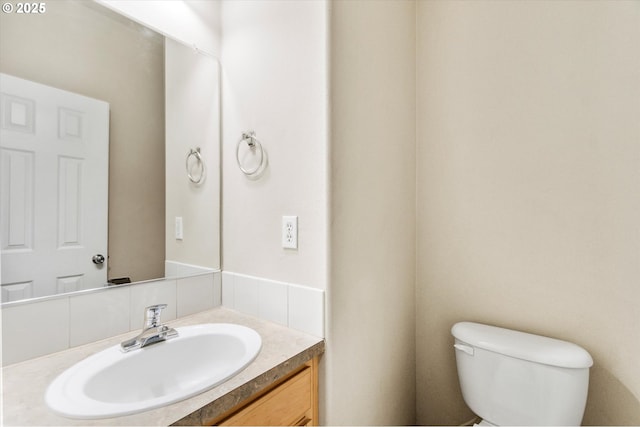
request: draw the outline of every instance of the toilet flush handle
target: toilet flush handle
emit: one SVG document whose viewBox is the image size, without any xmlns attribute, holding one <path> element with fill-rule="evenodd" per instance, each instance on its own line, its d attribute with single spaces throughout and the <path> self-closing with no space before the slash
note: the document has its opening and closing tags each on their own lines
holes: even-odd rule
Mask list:
<svg viewBox="0 0 640 427">
<path fill-rule="evenodd" d="M 456 343 L 455 345 L 454 343 L 454 348 L 456 348 L 456 349 L 464 352 L 472 356 L 474 355 L 474 348 L 471 346 L 463 344 L 460 344 Z"/>
</svg>

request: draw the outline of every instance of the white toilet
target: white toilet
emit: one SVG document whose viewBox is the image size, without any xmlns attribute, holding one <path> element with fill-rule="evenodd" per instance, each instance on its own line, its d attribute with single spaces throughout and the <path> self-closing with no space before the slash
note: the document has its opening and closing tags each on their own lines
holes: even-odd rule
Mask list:
<svg viewBox="0 0 640 427">
<path fill-rule="evenodd" d="M 589 369 L 594 362 L 588 352 L 575 344 L 559 340 L 507 329 L 470 322 L 459 322 L 452 327 L 459 380 L 465 402 L 474 413 L 483 419 L 482 425 L 581 425 L 588 392 Z"/>
</svg>

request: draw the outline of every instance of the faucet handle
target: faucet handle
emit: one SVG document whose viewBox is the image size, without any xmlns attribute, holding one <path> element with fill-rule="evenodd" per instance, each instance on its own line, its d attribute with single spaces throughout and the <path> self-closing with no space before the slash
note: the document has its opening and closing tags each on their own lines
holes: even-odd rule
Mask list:
<svg viewBox="0 0 640 427">
<path fill-rule="evenodd" d="M 145 319 L 144 323 L 146 328 L 152 327 L 156 327 L 160 325 L 160 318 L 162 310 L 166 308 L 168 304 L 157 304 L 150 306 L 146 307 L 145 312 Z"/>
</svg>

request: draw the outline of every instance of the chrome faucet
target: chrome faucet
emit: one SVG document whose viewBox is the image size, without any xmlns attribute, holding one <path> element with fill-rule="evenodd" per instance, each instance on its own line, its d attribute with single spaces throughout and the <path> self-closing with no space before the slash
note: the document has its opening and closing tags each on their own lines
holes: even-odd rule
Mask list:
<svg viewBox="0 0 640 427">
<path fill-rule="evenodd" d="M 178 336 L 178 332 L 176 330 L 165 325 L 160 324 L 160 318 L 162 310 L 167 307 L 167 304 L 157 304 L 145 308 L 145 315 L 144 326 L 140 334 L 134 338 L 125 341 L 121 343 L 121 351 L 126 352 L 140 348 Z"/>
</svg>

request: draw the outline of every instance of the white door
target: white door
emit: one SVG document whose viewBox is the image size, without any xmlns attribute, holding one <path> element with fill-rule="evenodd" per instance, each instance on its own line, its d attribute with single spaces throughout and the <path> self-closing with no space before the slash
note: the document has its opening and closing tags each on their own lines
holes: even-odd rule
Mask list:
<svg viewBox="0 0 640 427">
<path fill-rule="evenodd" d="M 108 103 L 0 73 L 0 213 L 1 231 L 0 238 L 2 261 L 1 283 L 3 302 L 103 286 L 107 279 L 107 236 L 109 107 Z M 95 264 L 91 259 L 98 254 L 105 257 L 104 264 Z"/>
</svg>

